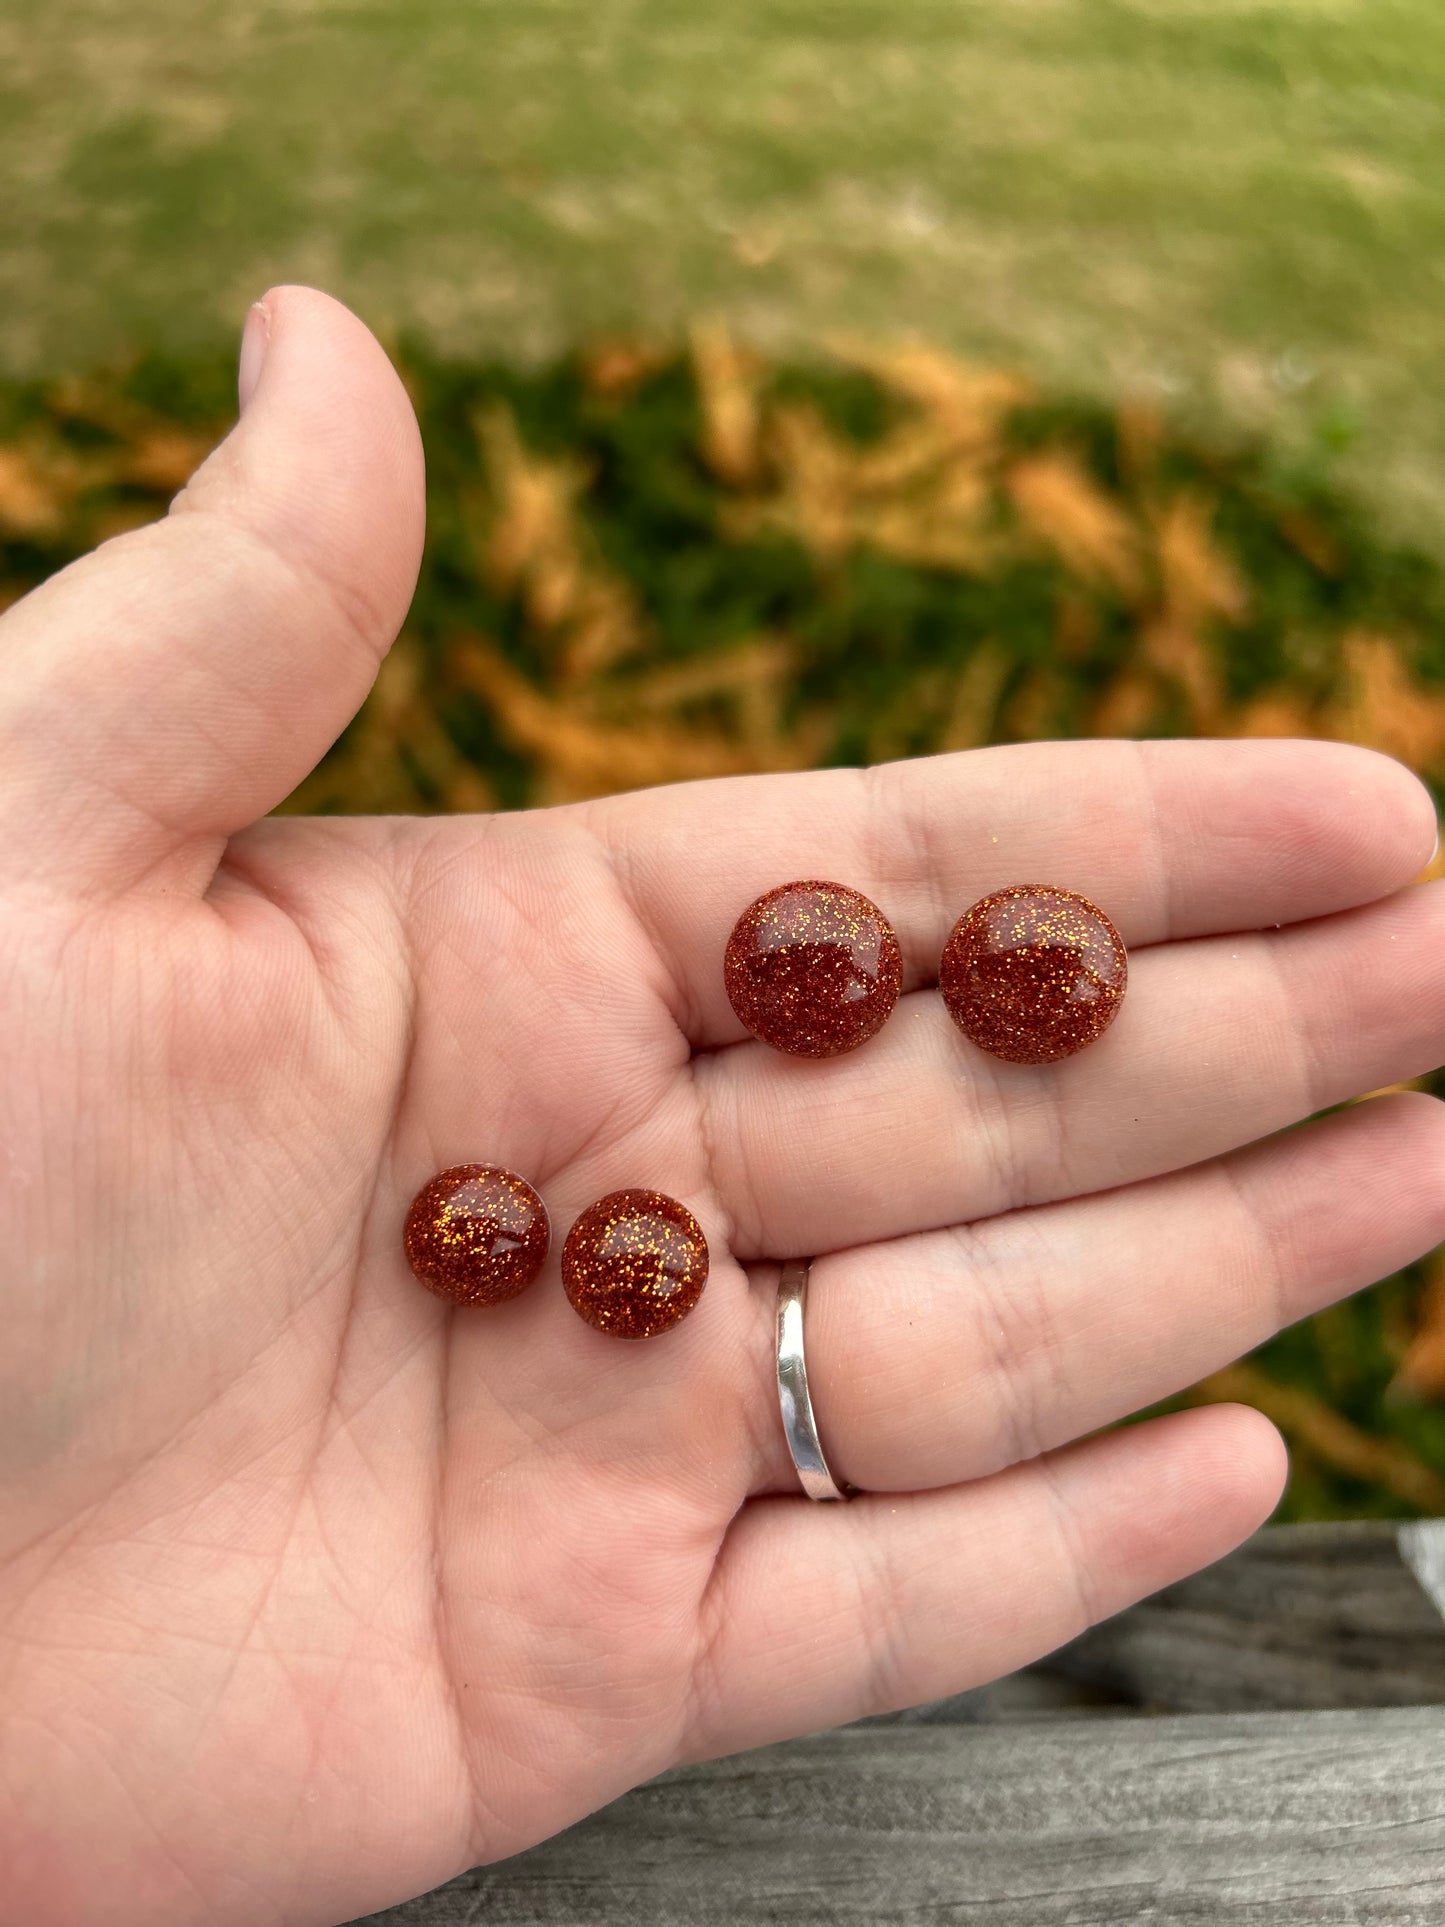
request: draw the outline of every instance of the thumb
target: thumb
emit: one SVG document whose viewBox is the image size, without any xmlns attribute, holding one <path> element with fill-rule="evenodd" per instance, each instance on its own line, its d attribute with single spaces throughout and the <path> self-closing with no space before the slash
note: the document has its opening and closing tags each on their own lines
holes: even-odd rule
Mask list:
<svg viewBox="0 0 1445 1927">
<path fill-rule="evenodd" d="M 51 579 L 0 618 L 0 874 L 85 895 L 130 887 L 145 879 L 207 883 L 227 837 L 276 805 L 310 769 L 359 707 L 406 612 L 419 568 L 424 522 L 423 462 L 417 424 L 402 384 L 372 334 L 341 305 L 312 289 L 275 288 L 247 317 L 240 378 L 243 417 L 157 524 L 116 538 Z"/>
</svg>

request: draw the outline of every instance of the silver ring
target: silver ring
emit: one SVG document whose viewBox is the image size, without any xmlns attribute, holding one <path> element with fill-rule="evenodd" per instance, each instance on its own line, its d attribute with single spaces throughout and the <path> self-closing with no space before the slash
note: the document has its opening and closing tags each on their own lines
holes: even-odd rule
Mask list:
<svg viewBox="0 0 1445 1927">
<path fill-rule="evenodd" d="M 792 1459 L 807 1497 L 816 1501 L 841 1501 L 852 1495 L 840 1487 L 831 1474 L 820 1441 L 807 1382 L 803 1334 L 804 1310 L 811 1260 L 791 1260 L 783 1266 L 779 1282 L 776 1319 L 778 1387 L 783 1427 Z"/>
</svg>

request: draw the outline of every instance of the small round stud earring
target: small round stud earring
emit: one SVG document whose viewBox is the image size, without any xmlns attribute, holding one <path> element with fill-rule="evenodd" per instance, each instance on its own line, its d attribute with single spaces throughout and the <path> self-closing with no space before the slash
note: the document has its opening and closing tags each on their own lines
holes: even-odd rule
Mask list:
<svg viewBox="0 0 1445 1927">
<path fill-rule="evenodd" d="M 724 980 L 733 1010 L 747 1029 L 768 1045 L 787 1054 L 823 1058 L 852 1051 L 875 1034 L 892 1012 L 901 988 L 901 956 L 897 938 L 881 910 L 861 893 L 841 884 L 810 880 L 780 885 L 757 899 L 742 914 L 729 937 L 724 960 Z"/>
<path fill-rule="evenodd" d="M 939 986 L 951 1018 L 976 1045 L 1000 1059 L 1023 1064 L 1042 1064 L 1070 1056 L 1098 1039 L 1116 1016 L 1127 986 L 1127 951 L 1116 929 L 1102 910 L 1078 893 L 1051 886 L 1013 886 L 985 896 L 959 919 L 946 943 L 940 965 Z"/>
<path fill-rule="evenodd" d="M 533 1187 L 517 1174 L 499 1167 L 466 1163 L 436 1174 L 413 1199 L 402 1234 L 407 1257 L 416 1278 L 434 1294 L 468 1306 L 499 1304 L 517 1295 L 536 1279 L 550 1250 L 550 1226 L 545 1206 Z"/>
<path fill-rule="evenodd" d="M 582 1318 L 600 1331 L 628 1339 L 642 1339 L 661 1333 L 681 1321 L 696 1306 L 708 1277 L 709 1261 L 707 1242 L 695 1217 L 685 1206 L 662 1193 L 645 1189 L 627 1189 L 607 1195 L 584 1210 L 566 1237 L 562 1258 L 563 1281 L 568 1299 Z"/>
</svg>

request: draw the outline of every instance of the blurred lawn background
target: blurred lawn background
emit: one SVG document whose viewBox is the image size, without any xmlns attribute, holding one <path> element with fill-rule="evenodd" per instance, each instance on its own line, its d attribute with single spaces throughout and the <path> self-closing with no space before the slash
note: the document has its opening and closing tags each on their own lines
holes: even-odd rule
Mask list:
<svg viewBox="0 0 1445 1927">
<path fill-rule="evenodd" d="M 506 808 L 695 775 L 875 759 L 987 742 L 1082 734 L 1320 734 L 1376 744 L 1445 784 L 1445 413 L 1433 396 L 1445 235 L 1445 16 L 1427 0 L 714 0 L 704 11 L 669 0 L 293 0 L 212 11 L 138 0 L 121 15 L 91 0 L 9 0 L 0 43 L 0 606 L 103 536 L 157 515 L 231 416 L 234 339 L 246 302 L 275 278 L 317 280 L 353 303 L 394 347 L 419 408 L 431 466 L 429 550 L 412 618 L 368 706 L 291 807 L 329 810 Z M 1445 1513 L 1445 1268 L 1437 1258 L 1307 1323 L 1189 1395 L 1249 1399 L 1284 1425 L 1294 1452 L 1289 1515 Z"/>
</svg>

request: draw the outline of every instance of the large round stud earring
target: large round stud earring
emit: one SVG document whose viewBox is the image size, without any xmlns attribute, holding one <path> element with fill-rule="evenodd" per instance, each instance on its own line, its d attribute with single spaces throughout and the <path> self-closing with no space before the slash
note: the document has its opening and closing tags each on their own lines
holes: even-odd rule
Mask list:
<svg viewBox="0 0 1445 1927">
<path fill-rule="evenodd" d="M 895 933 L 878 907 L 856 890 L 840 884 L 807 880 L 778 886 L 757 899 L 742 914 L 729 937 L 724 960 L 725 985 L 734 1012 L 749 1031 L 776 1050 L 819 1059 L 851 1051 L 873 1036 L 891 1013 L 901 989 L 901 954 Z"/>
<path fill-rule="evenodd" d="M 650 1337 L 673 1327 L 697 1305 L 708 1275 L 709 1257 L 706 1239 L 695 1217 L 685 1206 L 662 1193 L 645 1189 L 627 1189 L 610 1194 L 586 1208 L 565 1239 L 562 1260 L 563 1282 L 569 1301 L 582 1318 L 600 1331 L 632 1340 Z"/>
<path fill-rule="evenodd" d="M 1040 1064 L 1068 1057 L 1098 1039 L 1116 1016 L 1127 985 L 1127 954 L 1116 928 L 1101 909 L 1077 893 L 1055 886 L 1017 886 L 999 890 L 983 898 L 961 917 L 948 938 L 940 963 L 940 990 L 953 1020 L 977 1046 L 997 1057 L 1017 1063 Z"/>
<path fill-rule="evenodd" d="M 403 1237 L 407 1258 L 418 1280 L 436 1295 L 470 1306 L 497 1304 L 518 1295 L 538 1276 L 550 1248 L 550 1226 L 545 1206 L 533 1187 L 517 1174 L 499 1167 L 466 1163 L 436 1174 L 415 1197 L 407 1215 Z"/>
</svg>

